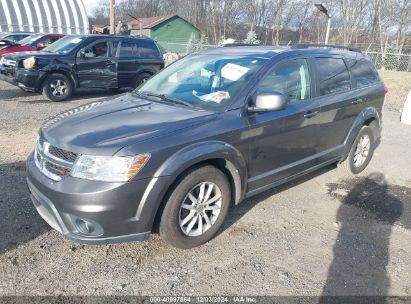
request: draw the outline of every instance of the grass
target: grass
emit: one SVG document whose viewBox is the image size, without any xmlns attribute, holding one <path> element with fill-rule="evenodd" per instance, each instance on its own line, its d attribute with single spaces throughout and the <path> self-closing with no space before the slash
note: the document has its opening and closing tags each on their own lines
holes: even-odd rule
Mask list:
<svg viewBox="0 0 411 304">
<path fill-rule="evenodd" d="M 386 108 L 398 110 L 402 109 L 408 94 L 411 89 L 411 72 L 386 71 L 379 71 L 379 73 L 389 91 L 386 96 L 384 105 Z"/>
</svg>

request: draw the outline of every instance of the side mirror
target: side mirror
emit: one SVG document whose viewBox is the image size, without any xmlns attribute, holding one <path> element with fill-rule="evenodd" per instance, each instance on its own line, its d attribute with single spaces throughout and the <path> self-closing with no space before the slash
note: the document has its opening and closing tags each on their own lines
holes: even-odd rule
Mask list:
<svg viewBox="0 0 411 304">
<path fill-rule="evenodd" d="M 284 95 L 276 93 L 271 93 L 269 94 L 261 94 L 257 95 L 255 105 L 254 107 L 249 107 L 248 110 L 250 112 L 261 112 L 276 111 L 281 110 L 285 108 L 286 102 Z"/>
<path fill-rule="evenodd" d="M 86 53 L 84 49 L 83 49 L 79 51 L 79 54 L 81 58 L 85 58 L 86 57 Z"/>
<path fill-rule="evenodd" d="M 42 42 L 40 42 L 36 44 L 36 48 L 39 50 L 43 49 L 44 47 L 45 49 L 45 44 Z"/>
</svg>

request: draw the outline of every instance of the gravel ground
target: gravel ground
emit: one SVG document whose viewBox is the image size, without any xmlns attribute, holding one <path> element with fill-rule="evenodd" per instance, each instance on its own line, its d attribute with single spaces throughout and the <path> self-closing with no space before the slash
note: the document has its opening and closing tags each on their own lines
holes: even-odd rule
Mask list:
<svg viewBox="0 0 411 304">
<path fill-rule="evenodd" d="M 356 178 L 332 166 L 251 199 L 232 209 L 225 225 L 218 236 L 203 246 L 190 250 L 181 250 L 170 247 L 154 234 L 147 242 L 97 246 L 84 246 L 65 239 L 57 232 L 53 230 L 39 217 L 31 203 L 25 183 L 24 160 L 33 147 L 37 130 L 43 120 L 56 112 L 108 96 L 107 92 L 96 91 L 79 93 L 72 101 L 51 104 L 38 94 L 28 94 L 1 82 L 0 91 L 0 295 L 275 295 L 411 295 L 411 156 L 411 126 L 399 124 L 399 113 L 386 110 L 384 114 L 384 126 L 382 142 L 367 170 Z"/>
</svg>

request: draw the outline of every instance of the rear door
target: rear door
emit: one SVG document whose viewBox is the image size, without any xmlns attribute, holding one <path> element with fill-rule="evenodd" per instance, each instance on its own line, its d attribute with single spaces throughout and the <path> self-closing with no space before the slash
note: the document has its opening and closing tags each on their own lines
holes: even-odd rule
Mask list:
<svg viewBox="0 0 411 304">
<path fill-rule="evenodd" d="M 76 65 L 78 80 L 81 87 L 106 88 L 116 88 L 118 84 L 117 71 L 117 65 L 116 50 L 114 46 L 110 41 L 104 40 L 98 40 L 81 49 L 77 54 L 76 61 Z"/>
<path fill-rule="evenodd" d="M 120 87 L 132 87 L 134 84 L 134 80 L 136 76 L 136 73 L 138 65 L 137 47 L 136 40 L 128 39 L 123 39 L 120 44 L 120 49 L 118 63 L 118 79 Z"/>
<path fill-rule="evenodd" d="M 359 97 L 352 89 L 350 74 L 344 57 L 335 55 L 327 57 L 316 57 L 311 60 L 316 79 L 316 98 L 321 107 L 321 113 L 319 117 L 322 128 L 321 135 L 318 142 L 320 150 L 325 152 L 325 160 L 337 157 L 341 154 L 345 139 L 351 128 L 356 118 L 361 111 L 362 107 L 357 101 Z"/>
</svg>

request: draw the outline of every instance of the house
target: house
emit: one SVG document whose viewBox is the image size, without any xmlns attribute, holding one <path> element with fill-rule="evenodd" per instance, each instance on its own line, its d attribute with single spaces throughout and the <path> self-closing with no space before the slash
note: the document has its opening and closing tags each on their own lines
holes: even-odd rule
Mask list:
<svg viewBox="0 0 411 304">
<path fill-rule="evenodd" d="M 131 20 L 127 23 L 130 30 L 130 35 L 143 35 L 154 39 L 159 45 L 163 52 L 184 53 L 186 52 L 187 45 L 191 37 L 198 40 L 201 38 L 201 34 L 200 30 L 190 23 L 177 15 L 169 15 L 163 16 L 142 18 Z"/>
</svg>

